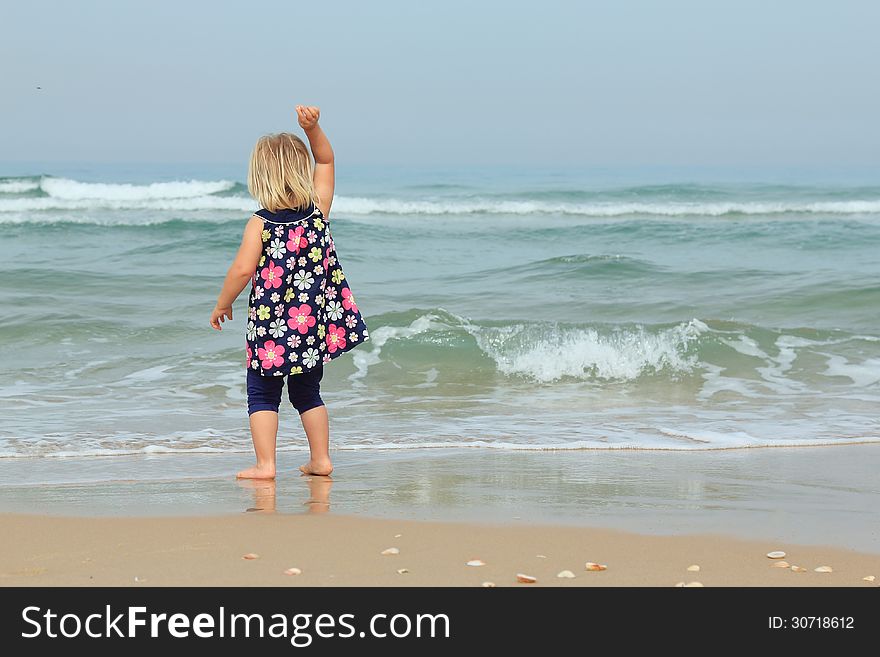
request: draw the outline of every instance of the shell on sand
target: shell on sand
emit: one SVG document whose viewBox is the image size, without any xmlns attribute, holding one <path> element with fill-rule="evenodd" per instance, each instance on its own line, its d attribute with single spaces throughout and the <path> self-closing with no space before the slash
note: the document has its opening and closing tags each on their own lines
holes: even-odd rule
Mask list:
<svg viewBox="0 0 880 657">
<path fill-rule="evenodd" d="M 786 557 L 787 556 L 785 552 L 781 551 L 773 551 L 766 554 L 767 558 L 774 559 L 782 559 Z"/>
<path fill-rule="evenodd" d="M 872 575 L 868 575 L 870 576 L 862 577 L 863 581 L 872 582 L 874 582 L 876 578 Z"/>
<path fill-rule="evenodd" d="M 242 559 L 247 560 L 254 560 L 259 558 L 259 555 L 254 553 L 247 553 L 242 556 Z"/>
<path fill-rule="evenodd" d="M 478 559 L 474 559 L 467 562 L 466 563 L 467 566 L 476 567 L 478 567 L 486 565 L 483 561 Z"/>
<path fill-rule="evenodd" d="M 689 582 L 684 585 L 686 587 L 703 587 L 703 583 L 696 581 L 691 581 L 693 582 Z"/>
<path fill-rule="evenodd" d="M 496 586 L 495 583 L 489 581 L 485 581 L 480 585 L 484 588 L 493 588 Z"/>
<path fill-rule="evenodd" d="M 833 572 L 833 569 L 829 566 L 820 566 L 814 569 L 814 571 L 818 573 L 829 573 Z"/>
<path fill-rule="evenodd" d="M 575 574 L 572 571 L 568 570 L 562 570 L 564 571 L 560 571 L 557 575 L 557 578 L 575 578 Z"/>
<path fill-rule="evenodd" d="M 405 574 L 409 573 L 408 569 L 404 568 L 402 568 L 395 571 L 399 574 Z"/>
<path fill-rule="evenodd" d="M 695 564 L 688 566 L 686 570 L 692 572 L 699 572 L 700 570 L 700 566 Z"/>
<path fill-rule="evenodd" d="M 793 565 L 790 567 L 793 572 L 806 572 L 806 568 L 801 567 L 796 565 Z"/>
<path fill-rule="evenodd" d="M 541 554 L 537 554 L 536 557 L 536 558 L 545 559 L 547 558 L 546 555 Z"/>
<path fill-rule="evenodd" d="M 286 575 L 291 576 L 295 576 L 300 575 L 302 574 L 302 570 L 294 567 L 295 568 L 290 568 L 282 572 Z"/>
<path fill-rule="evenodd" d="M 398 538 L 402 537 L 402 534 L 396 534 L 395 533 L 394 538 Z"/>
<path fill-rule="evenodd" d="M 607 569 L 607 566 L 605 565 L 592 562 L 586 562 L 585 566 L 585 570 L 590 571 L 603 571 Z"/>
<path fill-rule="evenodd" d="M 521 583 L 536 583 L 537 578 L 526 574 L 518 573 L 516 576 L 517 581 Z"/>
<path fill-rule="evenodd" d="M 386 556 L 391 555 L 396 555 L 400 553 L 399 549 L 395 547 L 391 547 L 382 551 L 381 554 Z"/>
<path fill-rule="evenodd" d="M 786 568 L 786 569 L 791 567 L 789 563 L 785 561 L 776 561 L 771 564 L 771 567 L 778 568 Z"/>
</svg>

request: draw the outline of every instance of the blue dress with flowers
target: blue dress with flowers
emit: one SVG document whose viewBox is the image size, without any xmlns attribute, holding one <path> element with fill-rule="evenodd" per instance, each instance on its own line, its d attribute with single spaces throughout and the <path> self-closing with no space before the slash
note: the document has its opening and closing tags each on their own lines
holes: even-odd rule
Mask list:
<svg viewBox="0 0 880 657">
<path fill-rule="evenodd" d="M 284 209 L 274 212 L 262 209 L 255 213 L 263 219 L 262 254 L 252 278 L 246 329 L 246 366 L 263 376 L 279 376 L 302 373 L 339 356 L 370 338 L 368 330 L 338 259 L 328 220 L 315 204 L 311 203 L 306 210 Z"/>
</svg>

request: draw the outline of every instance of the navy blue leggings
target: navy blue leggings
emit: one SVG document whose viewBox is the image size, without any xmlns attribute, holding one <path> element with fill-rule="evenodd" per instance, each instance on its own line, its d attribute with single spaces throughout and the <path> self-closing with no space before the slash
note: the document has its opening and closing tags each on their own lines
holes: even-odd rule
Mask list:
<svg viewBox="0 0 880 657">
<path fill-rule="evenodd" d="M 301 414 L 308 410 L 325 404 L 320 395 L 320 382 L 323 376 L 323 362 L 311 369 L 300 374 L 290 374 L 286 376 L 263 376 L 251 369 L 247 370 L 248 415 L 263 410 L 279 411 L 284 380 L 287 379 L 288 396 L 292 405 Z"/>
</svg>

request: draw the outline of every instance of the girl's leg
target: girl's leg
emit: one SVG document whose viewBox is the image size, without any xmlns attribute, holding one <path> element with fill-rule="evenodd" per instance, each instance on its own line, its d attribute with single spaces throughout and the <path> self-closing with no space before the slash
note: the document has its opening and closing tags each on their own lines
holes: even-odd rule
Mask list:
<svg viewBox="0 0 880 657">
<path fill-rule="evenodd" d="M 299 468 L 304 474 L 329 475 L 333 469 L 329 453 L 329 418 L 326 407 L 320 395 L 320 382 L 323 376 L 323 363 L 312 369 L 299 375 L 290 375 L 288 382 L 288 392 L 291 403 L 299 413 L 310 446 L 310 461 Z"/>
<path fill-rule="evenodd" d="M 283 383 L 283 377 L 268 377 L 262 376 L 252 370 L 248 370 L 247 383 L 249 420 L 256 457 L 256 465 L 241 471 L 236 475 L 240 478 L 259 479 L 271 479 L 276 476 L 275 455 L 277 435 L 279 421 L 278 414 Z"/>
</svg>

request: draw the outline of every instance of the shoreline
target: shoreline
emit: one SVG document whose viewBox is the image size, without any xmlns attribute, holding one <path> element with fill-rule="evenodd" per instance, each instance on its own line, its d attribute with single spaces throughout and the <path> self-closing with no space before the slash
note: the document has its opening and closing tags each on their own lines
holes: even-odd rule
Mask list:
<svg viewBox="0 0 880 657">
<path fill-rule="evenodd" d="M 546 525 L 539 526 L 367 518 L 326 513 L 320 501 L 312 501 L 312 513 L 294 516 L 267 512 L 197 517 L 85 518 L 0 513 L 0 526 L 6 538 L 0 568 L 0 586 L 213 586 L 481 586 L 484 581 L 500 586 L 675 586 L 680 583 L 698 582 L 705 586 L 878 586 L 862 578 L 880 575 L 880 556 L 829 546 L 804 546 L 785 542 L 748 540 L 714 534 L 659 536 L 608 529 Z M 779 567 L 765 555 L 776 550 L 786 551 L 786 561 L 805 569 L 802 573 Z M 584 570 L 588 560 L 608 567 L 599 573 Z M 518 572 L 538 578 L 535 584 L 517 583 Z M 833 573 L 814 572 L 818 566 L 831 566 Z M 285 575 L 285 569 L 300 568 L 301 574 Z M 467 566 L 470 560 L 483 560 L 484 566 Z M 556 577 L 563 570 L 571 571 L 573 578 Z M 397 548 L 398 554 L 382 555 L 389 548 Z M 700 571 L 687 570 L 697 564 Z"/>
<path fill-rule="evenodd" d="M 336 469 L 330 479 L 302 477 L 295 469 L 302 460 L 302 453 L 279 452 L 279 477 L 272 483 L 236 481 L 233 474 L 250 462 L 250 455 L 189 455 L 185 458 L 160 456 L 108 459 L 72 459 L 60 464 L 40 462 L 0 464 L 0 512 L 79 517 L 207 516 L 236 514 L 251 508 L 273 509 L 291 517 L 304 513 L 307 500 L 322 497 L 332 504 L 332 514 L 363 517 L 481 523 L 533 524 L 615 529 L 653 535 L 710 534 L 722 528 L 733 536 L 755 540 L 778 539 L 801 545 L 829 544 L 880 555 L 880 535 L 876 530 L 876 508 L 880 508 L 880 483 L 876 476 L 880 455 L 879 444 L 860 444 L 838 449 L 687 451 L 502 452 L 497 450 L 432 450 L 384 452 L 337 452 L 334 457 Z M 39 481 L 53 478 L 63 480 L 45 485 Z"/>
</svg>

